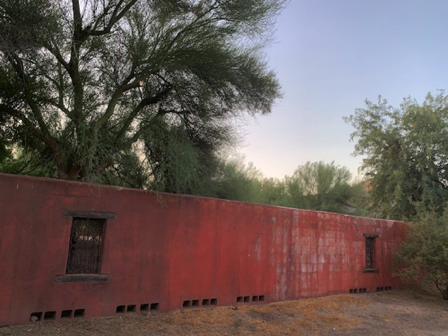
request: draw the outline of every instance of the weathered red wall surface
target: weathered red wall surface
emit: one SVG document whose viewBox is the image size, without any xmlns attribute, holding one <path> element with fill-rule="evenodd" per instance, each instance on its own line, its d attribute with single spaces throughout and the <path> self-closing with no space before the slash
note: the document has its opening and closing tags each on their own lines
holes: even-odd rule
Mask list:
<svg viewBox="0 0 448 336">
<path fill-rule="evenodd" d="M 163 311 L 183 308 L 183 301 L 192 300 L 216 299 L 217 305 L 236 305 L 238 297 L 249 297 L 250 304 L 257 299 L 269 302 L 353 291 L 373 291 L 399 286 L 399 280 L 391 276 L 392 258 L 402 236 L 404 223 L 353 217 L 336 214 L 177 195 L 155 193 L 146 191 L 0 174 L 0 325 L 29 323 L 31 313 L 48 313 L 45 319 L 61 319 L 62 311 L 76 311 L 85 317 L 116 315 L 118 305 L 139 312 L 141 305 L 148 304 Z M 107 220 L 101 274 L 108 274 L 107 282 L 88 282 L 56 283 L 56 277 L 65 274 L 72 219 L 66 211 L 90 211 L 115 213 L 115 219 Z M 365 233 L 377 234 L 375 262 L 379 273 L 365 273 Z"/>
</svg>

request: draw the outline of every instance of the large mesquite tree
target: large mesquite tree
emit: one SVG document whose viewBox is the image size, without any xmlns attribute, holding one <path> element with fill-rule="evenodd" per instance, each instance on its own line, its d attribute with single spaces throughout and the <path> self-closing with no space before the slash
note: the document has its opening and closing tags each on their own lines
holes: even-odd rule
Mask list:
<svg viewBox="0 0 448 336">
<path fill-rule="evenodd" d="M 259 50 L 269 38 L 269 29 L 275 16 L 284 4 L 283 0 L 3 0 L 0 4 L 0 142 L 8 146 L 32 153 L 61 179 L 94 181 L 107 170 L 128 174 L 127 169 L 133 169 L 144 181 L 146 173 L 152 181 L 159 179 L 166 190 L 177 191 L 176 176 L 192 181 L 188 174 L 201 174 L 200 163 L 207 162 L 219 146 L 228 141 L 231 136 L 228 120 L 239 113 L 262 114 L 269 113 L 274 100 L 279 97 L 279 85 L 273 73 L 268 70 Z"/>
<path fill-rule="evenodd" d="M 364 156 L 363 169 L 372 186 L 371 199 L 373 211 L 379 216 L 388 218 L 410 220 L 416 215 L 416 203 L 422 203 L 427 209 L 442 213 L 448 201 L 448 97 L 443 91 L 435 95 L 428 94 L 424 102 L 420 105 L 413 98 L 406 98 L 398 108 L 389 105 L 386 100 L 380 98 L 377 103 L 366 101 L 366 107 L 362 109 L 357 109 L 355 114 L 345 119 L 356 129 L 351 138 L 356 139 L 355 154 Z"/>
</svg>

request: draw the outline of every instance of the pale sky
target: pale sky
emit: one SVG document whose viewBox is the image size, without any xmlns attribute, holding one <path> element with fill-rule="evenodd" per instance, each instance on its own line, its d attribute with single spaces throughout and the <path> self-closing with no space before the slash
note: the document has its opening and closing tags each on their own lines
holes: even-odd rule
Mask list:
<svg viewBox="0 0 448 336">
<path fill-rule="evenodd" d="M 348 141 L 353 128 L 344 122 L 342 118 L 353 114 L 356 108 L 363 108 L 365 99 L 374 100 L 380 95 L 397 107 L 404 97 L 411 96 L 421 102 L 427 93 L 447 88 L 448 72 L 448 46 L 447 42 L 448 26 L 448 0 L 379 0 L 371 1 L 349 0 L 291 0 L 278 19 L 274 43 L 265 51 L 271 69 L 275 71 L 282 86 L 284 98 L 276 103 L 271 114 L 267 116 L 259 116 L 255 119 L 247 118 L 247 125 L 242 128 L 245 143 L 237 151 L 242 154 L 268 177 L 282 178 L 286 175 L 291 175 L 298 166 L 310 161 L 334 162 L 339 165 L 348 167 L 355 176 L 362 159 L 353 157 L 354 142 Z"/>
</svg>

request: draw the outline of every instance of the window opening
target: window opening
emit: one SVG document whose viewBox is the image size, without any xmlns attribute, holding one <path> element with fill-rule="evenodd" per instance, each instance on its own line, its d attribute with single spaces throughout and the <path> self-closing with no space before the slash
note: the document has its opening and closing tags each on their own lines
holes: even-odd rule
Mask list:
<svg viewBox="0 0 448 336">
<path fill-rule="evenodd" d="M 373 237 L 366 237 L 366 269 L 374 269 L 375 267 L 374 262 L 375 242 L 375 238 Z"/>
<path fill-rule="evenodd" d="M 101 262 L 104 233 L 106 219 L 88 218 L 82 218 L 74 217 L 72 224 L 70 238 L 68 258 L 66 270 L 66 274 L 95 274 L 100 272 L 100 266 Z"/>
<path fill-rule="evenodd" d="M 379 271 L 380 270 L 376 269 L 375 250 L 376 249 L 375 244 L 376 238 L 378 238 L 378 234 L 364 234 L 365 240 L 365 255 L 366 267 L 364 271 L 366 273 L 378 273 Z"/>
</svg>

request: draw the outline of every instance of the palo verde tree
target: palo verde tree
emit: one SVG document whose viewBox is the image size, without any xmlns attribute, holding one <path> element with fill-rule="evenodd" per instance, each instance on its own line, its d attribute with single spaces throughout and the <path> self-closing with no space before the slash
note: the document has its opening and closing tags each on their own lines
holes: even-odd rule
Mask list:
<svg viewBox="0 0 448 336">
<path fill-rule="evenodd" d="M 371 184 L 371 201 L 373 209 L 378 216 L 389 218 L 411 220 L 416 213 L 415 203 L 419 203 L 436 212 L 442 213 L 448 200 L 448 97 L 443 91 L 435 95 L 428 94 L 423 104 L 418 104 L 413 98 L 406 98 L 398 108 L 393 107 L 380 97 L 377 103 L 366 101 L 366 107 L 362 109 L 357 109 L 355 114 L 345 119 L 356 129 L 351 135 L 351 139 L 356 139 L 355 154 L 365 156 L 362 167 Z"/>
<path fill-rule="evenodd" d="M 205 174 L 216 164 L 213 156 L 216 150 L 231 139 L 228 120 L 239 113 L 268 114 L 274 101 L 279 95 L 279 84 L 262 59 L 261 49 L 268 39 L 273 20 L 284 4 L 283 0 L 1 0 L 0 5 L 0 142 L 10 148 L 18 147 L 36 158 L 63 179 L 110 182 L 121 177 L 131 178 L 136 187 L 154 183 L 161 189 L 181 192 L 192 188 L 191 181 Z"/>
<path fill-rule="evenodd" d="M 327 164 L 323 162 L 309 162 L 297 168 L 291 177 L 286 177 L 286 186 L 290 199 L 291 205 L 298 208 L 345 213 L 347 209 L 351 195 L 352 188 L 349 183 L 351 176 L 350 171 L 345 167 L 338 166 L 334 162 Z"/>
<path fill-rule="evenodd" d="M 259 185 L 262 178 L 262 174 L 258 169 L 254 167 L 252 163 L 246 164 L 244 162 L 244 157 L 240 157 L 236 157 L 222 158 L 219 164 L 214 177 L 214 185 L 215 197 L 226 199 L 239 201 L 260 203 L 257 198 L 260 190 Z"/>
<path fill-rule="evenodd" d="M 351 174 L 347 168 L 334 163 L 326 164 L 322 162 L 309 162 L 298 167 L 292 176 L 286 176 L 282 179 L 264 177 L 262 173 L 251 163 L 245 164 L 244 159 L 240 158 L 222 159 L 212 179 L 212 184 L 209 189 L 213 192 L 212 196 L 225 199 L 306 209 L 364 215 L 363 204 L 365 196 L 365 188 L 364 183 L 350 183 Z"/>
</svg>

